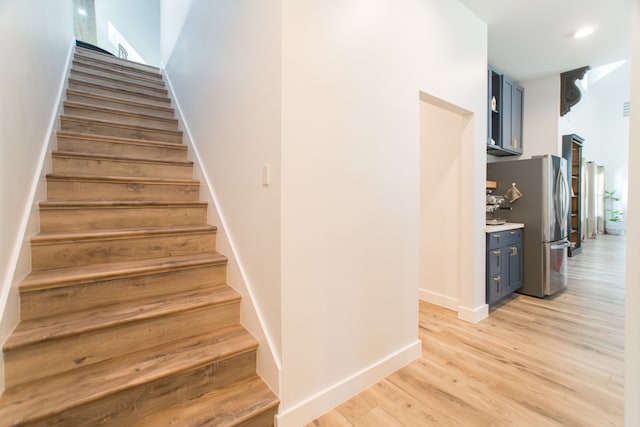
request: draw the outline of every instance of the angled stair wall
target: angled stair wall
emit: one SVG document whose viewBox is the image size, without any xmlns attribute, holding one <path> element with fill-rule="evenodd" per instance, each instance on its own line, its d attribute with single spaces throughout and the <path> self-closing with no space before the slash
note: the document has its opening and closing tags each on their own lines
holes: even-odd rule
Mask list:
<svg viewBox="0 0 640 427">
<path fill-rule="evenodd" d="M 207 204 L 199 200 L 199 182 L 193 179 L 193 168 L 159 70 L 77 47 L 72 66 L 56 152 L 52 153 L 53 172 L 47 176 L 47 199 L 40 204 L 41 232 L 32 238 L 32 272 L 20 285 L 21 321 L 4 346 L 6 391 L 0 398 L 0 425 L 173 425 L 182 426 L 235 425 L 272 426 L 279 402 L 255 371 L 257 341 L 239 324 L 240 295 L 226 284 L 226 258 L 215 250 L 216 227 L 206 224 Z"/>
</svg>

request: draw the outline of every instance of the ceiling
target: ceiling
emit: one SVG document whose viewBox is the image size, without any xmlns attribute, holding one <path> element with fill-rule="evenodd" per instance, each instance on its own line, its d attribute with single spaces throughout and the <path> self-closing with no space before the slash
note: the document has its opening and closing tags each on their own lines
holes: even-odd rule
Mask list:
<svg viewBox="0 0 640 427">
<path fill-rule="evenodd" d="M 488 46 L 489 64 L 512 77 L 515 81 L 523 81 L 571 70 L 585 66 L 595 67 L 630 58 L 631 34 L 631 0 L 460 0 L 463 4 L 481 19 L 488 24 Z M 583 39 L 576 39 L 572 37 L 573 32 L 585 26 L 592 26 L 596 29 L 592 35 Z"/>
</svg>

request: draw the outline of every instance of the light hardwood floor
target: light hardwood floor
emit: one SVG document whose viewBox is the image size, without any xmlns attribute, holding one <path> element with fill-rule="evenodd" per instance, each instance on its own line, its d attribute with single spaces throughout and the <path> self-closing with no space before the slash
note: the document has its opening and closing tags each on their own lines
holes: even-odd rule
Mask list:
<svg viewBox="0 0 640 427">
<path fill-rule="evenodd" d="M 601 235 L 584 243 L 583 254 L 569 259 L 569 283 L 566 291 L 552 298 L 542 299 L 517 295 L 492 310 L 490 317 L 475 325 L 459 320 L 454 312 L 426 303 L 420 302 L 419 336 L 423 343 L 422 357 L 312 422 L 308 426 L 579 426 L 623 426 L 624 286 L 624 236 Z"/>
</svg>

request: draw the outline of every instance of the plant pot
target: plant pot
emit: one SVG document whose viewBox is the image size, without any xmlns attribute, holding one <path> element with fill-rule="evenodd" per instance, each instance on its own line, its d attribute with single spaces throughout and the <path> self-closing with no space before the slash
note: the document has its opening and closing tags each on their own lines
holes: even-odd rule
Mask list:
<svg viewBox="0 0 640 427">
<path fill-rule="evenodd" d="M 623 222 L 619 221 L 606 221 L 605 224 L 605 228 L 606 234 L 619 235 L 623 234 L 624 233 L 624 229 Z"/>
</svg>

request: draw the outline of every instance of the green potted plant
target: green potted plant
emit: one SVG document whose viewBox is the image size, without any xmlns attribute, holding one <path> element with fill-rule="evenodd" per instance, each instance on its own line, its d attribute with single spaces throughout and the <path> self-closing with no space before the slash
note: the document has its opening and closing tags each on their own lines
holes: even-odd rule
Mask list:
<svg viewBox="0 0 640 427">
<path fill-rule="evenodd" d="M 619 201 L 620 197 L 616 195 L 617 190 L 615 189 L 609 191 L 605 191 L 604 197 L 605 205 L 610 206 L 605 209 L 607 215 L 605 225 L 605 232 L 608 234 L 612 234 L 617 235 L 622 234 L 623 230 L 623 225 L 622 218 L 623 212 L 615 208 L 614 203 Z"/>
</svg>

